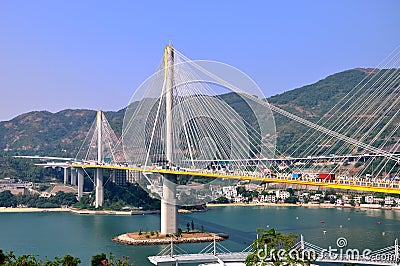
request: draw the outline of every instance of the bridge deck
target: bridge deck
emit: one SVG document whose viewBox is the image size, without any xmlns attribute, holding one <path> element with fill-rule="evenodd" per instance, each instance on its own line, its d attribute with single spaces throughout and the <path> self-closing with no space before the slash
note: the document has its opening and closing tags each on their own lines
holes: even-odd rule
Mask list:
<svg viewBox="0 0 400 266">
<path fill-rule="evenodd" d="M 348 190 L 353 190 L 388 193 L 400 194 L 400 182 L 398 181 L 362 179 L 349 177 L 347 178 L 338 178 L 334 180 L 328 180 L 312 178 L 307 178 L 303 177 L 299 178 L 293 178 L 291 175 L 279 174 L 275 177 L 268 176 L 263 173 L 257 172 L 233 171 L 235 172 L 218 171 L 199 169 L 186 169 L 182 170 L 170 169 L 161 169 L 146 167 L 129 166 L 119 165 L 102 165 L 78 163 L 73 163 L 70 167 L 77 168 L 96 168 L 135 171 L 147 173 L 154 173 L 180 175 L 184 175 L 214 178 L 245 180 L 257 181 L 269 183 L 282 183 L 295 185 L 314 186 Z"/>
</svg>

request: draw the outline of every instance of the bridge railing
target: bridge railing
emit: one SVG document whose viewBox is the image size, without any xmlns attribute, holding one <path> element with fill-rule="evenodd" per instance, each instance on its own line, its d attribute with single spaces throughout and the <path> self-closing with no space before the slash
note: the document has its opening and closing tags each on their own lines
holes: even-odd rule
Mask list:
<svg viewBox="0 0 400 266">
<path fill-rule="evenodd" d="M 361 190 L 367 190 L 379 192 L 398 193 L 400 194 L 400 180 L 394 180 L 371 178 L 365 178 L 346 176 L 338 176 L 333 180 L 319 178 L 316 174 L 305 173 L 300 175 L 299 177 L 294 177 L 293 174 L 287 173 L 272 173 L 257 171 L 231 170 L 221 170 L 199 169 L 181 168 L 175 167 L 168 169 L 160 169 L 149 166 L 144 166 L 138 165 L 134 166 L 105 164 L 89 164 L 77 162 L 71 164 L 71 167 L 86 168 L 94 168 L 98 167 L 103 168 L 132 170 L 134 171 L 154 173 L 168 173 L 182 175 L 195 175 L 200 176 L 202 175 L 215 178 L 225 178 L 271 182 L 279 182 L 303 185 L 330 186 L 338 188 L 341 186 L 346 189 Z"/>
</svg>

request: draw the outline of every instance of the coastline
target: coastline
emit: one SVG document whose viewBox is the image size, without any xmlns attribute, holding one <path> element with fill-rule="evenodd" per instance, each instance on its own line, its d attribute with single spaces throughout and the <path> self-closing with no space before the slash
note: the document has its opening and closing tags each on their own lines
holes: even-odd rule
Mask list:
<svg viewBox="0 0 400 266">
<path fill-rule="evenodd" d="M 0 213 L 20 213 L 39 212 L 68 212 L 71 210 L 68 208 L 44 208 L 18 207 L 13 208 L 7 207 L 0 207 Z"/>
<path fill-rule="evenodd" d="M 205 205 L 208 207 L 229 207 L 233 206 L 248 207 L 262 206 L 267 207 L 295 207 L 318 208 L 343 208 L 366 209 L 390 210 L 400 211 L 400 207 L 384 207 L 371 204 L 371 206 L 366 205 L 358 206 L 352 206 L 349 204 L 342 205 L 338 205 L 326 203 L 313 204 L 313 203 L 302 204 L 282 203 L 277 203 L 279 204 L 273 203 L 222 203 L 218 204 L 208 203 Z"/>
<path fill-rule="evenodd" d="M 302 206 L 301 204 L 283 203 L 279 204 L 271 203 L 207 203 L 206 206 L 209 207 L 217 207 L 236 206 L 246 206 L 250 207 L 255 206 L 274 206 L 281 207 L 279 206 L 285 207 L 292 206 Z"/>
<path fill-rule="evenodd" d="M 0 207 L 0 213 L 21 213 L 44 212 L 69 212 L 74 214 L 83 215 L 121 215 L 125 216 L 136 215 L 155 214 L 159 214 L 161 210 L 147 211 L 142 210 L 130 211 L 97 210 L 80 209 L 76 209 L 71 207 L 53 208 L 45 208 L 23 207 Z M 315 204 L 310 203 L 304 204 L 281 203 L 275 204 L 277 203 L 222 203 L 218 204 L 214 203 L 207 203 L 206 206 L 209 207 L 254 207 L 258 206 L 269 207 L 295 207 L 318 208 L 343 208 L 366 209 L 389 210 L 400 211 L 400 207 L 385 207 L 379 206 L 372 204 L 368 205 L 362 204 L 362 206 L 352 206 L 348 204 L 342 205 L 338 205 L 325 203 Z M 189 213 L 194 212 L 189 210 L 178 210 L 179 213 Z"/>
<path fill-rule="evenodd" d="M 139 215 L 159 213 L 160 211 L 122 211 L 102 210 L 90 210 L 84 209 L 80 210 L 78 209 L 65 207 L 61 208 L 46 208 L 24 207 L 0 207 L 0 213 L 22 213 L 45 212 L 69 212 L 74 214 L 83 215 Z"/>
<path fill-rule="evenodd" d="M 154 214 L 159 213 L 161 212 L 159 210 L 151 211 L 138 210 L 136 211 L 123 211 L 103 210 L 93 210 L 81 209 L 69 208 L 69 211 L 72 213 L 82 215 L 129 215 L 127 216 L 134 215 Z"/>
</svg>

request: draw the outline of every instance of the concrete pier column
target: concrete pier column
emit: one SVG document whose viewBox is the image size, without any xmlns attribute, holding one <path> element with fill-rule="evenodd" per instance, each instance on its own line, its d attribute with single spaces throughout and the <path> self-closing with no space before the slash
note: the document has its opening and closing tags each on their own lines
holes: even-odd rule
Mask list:
<svg viewBox="0 0 400 266">
<path fill-rule="evenodd" d="M 78 199 L 80 199 L 83 195 L 84 178 L 84 173 L 82 168 L 78 168 L 80 169 L 77 169 L 78 175 Z"/>
<path fill-rule="evenodd" d="M 64 169 L 64 185 L 66 185 L 68 181 L 68 169 L 66 166 Z"/>
<path fill-rule="evenodd" d="M 95 194 L 96 192 L 95 207 L 97 208 L 103 206 L 104 197 L 103 180 L 103 172 L 101 168 L 97 168 L 96 171 L 96 183 Z"/>
<path fill-rule="evenodd" d="M 178 232 L 177 214 L 178 214 L 177 210 L 176 195 L 176 176 L 168 174 L 165 174 L 163 180 L 163 197 L 161 201 L 161 234 L 174 234 Z"/>
<path fill-rule="evenodd" d="M 77 172 L 75 168 L 70 168 L 70 175 L 71 173 L 70 178 L 70 184 L 72 185 L 76 185 L 76 176 Z"/>
</svg>

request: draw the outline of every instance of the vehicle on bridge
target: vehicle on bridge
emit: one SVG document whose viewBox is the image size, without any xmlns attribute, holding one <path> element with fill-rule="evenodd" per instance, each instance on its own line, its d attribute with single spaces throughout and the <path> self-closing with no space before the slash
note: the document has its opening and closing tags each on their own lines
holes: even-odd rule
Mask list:
<svg viewBox="0 0 400 266">
<path fill-rule="evenodd" d="M 335 180 L 335 174 L 331 173 L 318 173 L 318 179 L 331 180 Z"/>
</svg>

